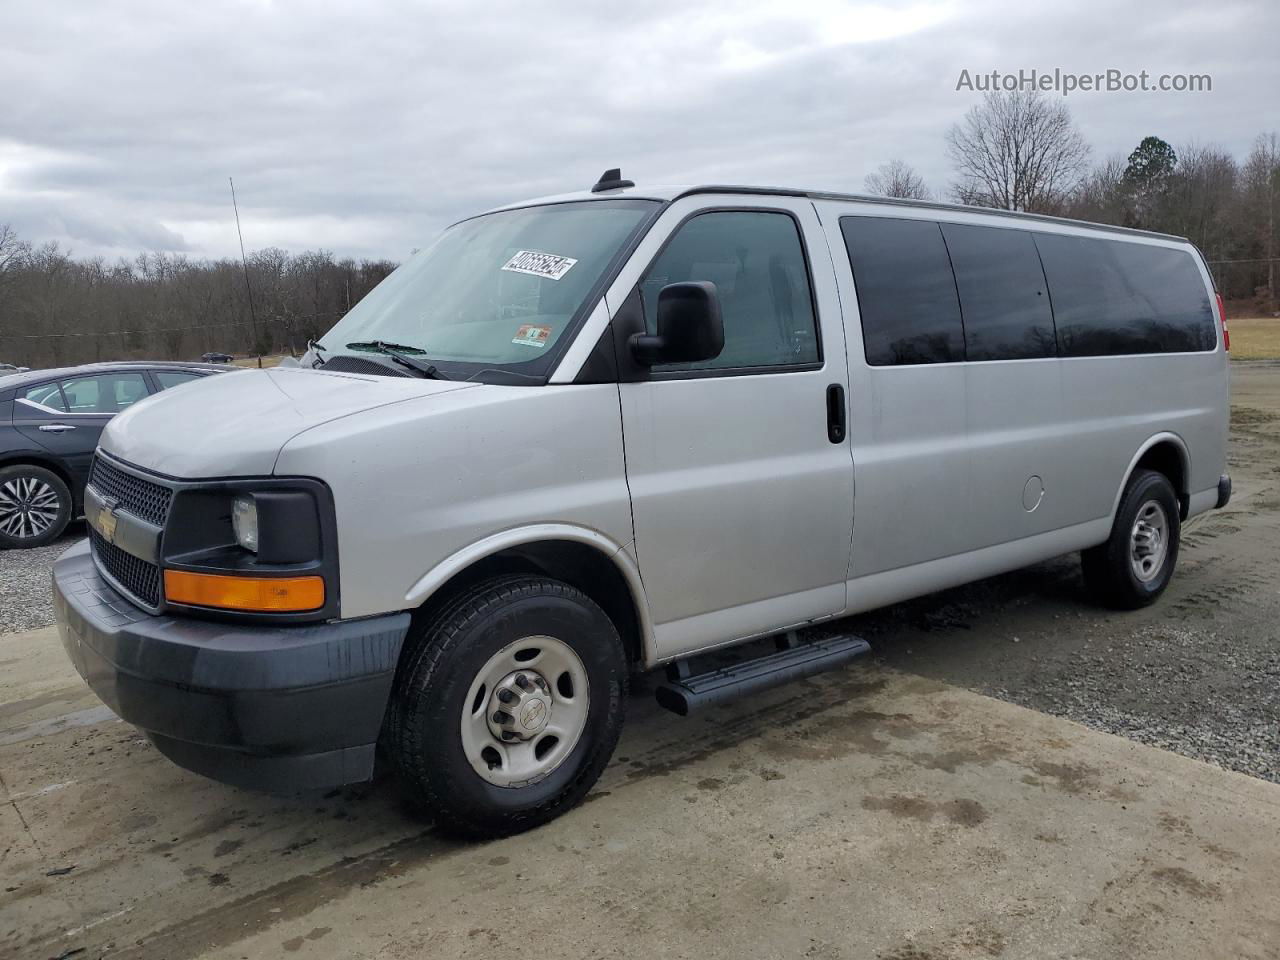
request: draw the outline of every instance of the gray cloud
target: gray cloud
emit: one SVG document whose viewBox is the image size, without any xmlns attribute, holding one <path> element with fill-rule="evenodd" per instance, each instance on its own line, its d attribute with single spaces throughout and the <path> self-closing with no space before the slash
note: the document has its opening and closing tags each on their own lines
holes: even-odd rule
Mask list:
<svg viewBox="0 0 1280 960">
<path fill-rule="evenodd" d="M 1093 0 L 1053 9 L 1007 0 L 870 5 L 823 1 L 695 6 L 663 0 L 641 4 L 371 3 L 334 11 L 300 0 L 176 5 L 145 0 L 8 5 L 0 54 L 0 216 L 31 240 L 57 239 L 84 255 L 130 255 L 142 249 L 184 250 L 194 255 L 226 255 L 237 249 L 226 178 L 235 176 L 248 246 L 323 247 L 345 254 L 401 257 L 453 219 L 508 200 L 584 187 L 606 166 L 621 164 L 628 176 L 652 182 L 746 181 L 858 190 L 866 173 L 895 155 L 906 158 L 940 191 L 949 179 L 942 134 L 979 97 L 954 90 L 961 69 L 1192 72 L 1213 74 L 1212 94 L 1080 93 L 1067 101 L 1098 158 L 1129 150 L 1145 135 L 1220 144 L 1241 156 L 1255 135 L 1279 126 L 1280 65 L 1270 48 L 1280 17 L 1274 0 L 1150 5 L 1133 0 Z"/>
</svg>

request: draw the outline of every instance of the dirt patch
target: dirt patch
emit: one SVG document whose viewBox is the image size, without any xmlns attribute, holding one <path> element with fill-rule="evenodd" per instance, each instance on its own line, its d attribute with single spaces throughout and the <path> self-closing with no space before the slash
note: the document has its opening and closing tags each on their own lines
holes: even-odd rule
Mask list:
<svg viewBox="0 0 1280 960">
<path fill-rule="evenodd" d="M 1217 884 L 1202 881 L 1185 868 L 1176 866 L 1158 868 L 1151 871 L 1152 878 L 1167 886 L 1175 888 L 1197 898 L 1204 899 L 1221 899 L 1220 889 Z"/>
<path fill-rule="evenodd" d="M 912 755 L 912 759 L 925 768 L 943 771 L 949 773 L 955 773 L 963 767 L 972 765 L 986 766 L 996 761 L 1008 758 L 1011 753 L 1008 749 L 998 744 L 991 743 L 980 746 L 946 750 L 933 754 L 920 753 Z"/>
<path fill-rule="evenodd" d="M 295 937 L 285 941 L 282 944 L 283 949 L 288 952 L 297 952 L 303 947 L 306 941 L 315 941 L 320 939 L 330 933 L 332 928 L 328 927 L 317 927 L 304 936 Z"/>
<path fill-rule="evenodd" d="M 1265 410 L 1245 406 L 1233 405 L 1231 410 L 1230 425 L 1235 427 L 1274 422 L 1280 418 L 1280 414 Z"/>
<path fill-rule="evenodd" d="M 1057 787 L 1067 793 L 1077 793 L 1097 788 L 1099 782 L 1097 769 L 1084 764 L 1064 764 L 1036 761 L 1031 765 L 1040 778 L 1053 780 Z"/>
<path fill-rule="evenodd" d="M 928 822 L 940 817 L 958 826 L 975 827 L 984 822 L 989 815 L 980 803 L 971 799 L 955 799 L 942 802 L 935 802 L 919 796 L 894 795 L 887 797 L 866 796 L 860 802 L 864 810 L 888 812 L 896 817 Z"/>
</svg>

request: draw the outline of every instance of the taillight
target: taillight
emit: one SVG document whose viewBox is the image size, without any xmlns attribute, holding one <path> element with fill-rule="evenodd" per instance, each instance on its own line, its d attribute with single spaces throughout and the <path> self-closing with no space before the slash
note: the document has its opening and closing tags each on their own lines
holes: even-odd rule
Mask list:
<svg viewBox="0 0 1280 960">
<path fill-rule="evenodd" d="M 1225 311 L 1224 302 L 1221 293 L 1217 293 L 1216 297 L 1218 312 L 1222 333 L 1224 350 L 1230 351 L 1230 342 L 1229 331 Z"/>
</svg>

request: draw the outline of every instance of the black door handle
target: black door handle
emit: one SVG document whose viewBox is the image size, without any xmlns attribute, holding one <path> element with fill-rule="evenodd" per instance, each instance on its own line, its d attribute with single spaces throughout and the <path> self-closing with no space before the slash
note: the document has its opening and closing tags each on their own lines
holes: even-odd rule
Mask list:
<svg viewBox="0 0 1280 960">
<path fill-rule="evenodd" d="M 826 390 L 827 429 L 829 441 L 834 444 L 842 443 L 846 436 L 846 419 L 845 394 L 843 386 L 839 384 L 830 384 Z"/>
</svg>

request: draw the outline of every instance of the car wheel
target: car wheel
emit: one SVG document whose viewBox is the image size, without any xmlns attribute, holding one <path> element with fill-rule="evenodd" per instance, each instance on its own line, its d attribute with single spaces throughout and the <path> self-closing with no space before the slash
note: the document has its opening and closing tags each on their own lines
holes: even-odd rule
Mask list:
<svg viewBox="0 0 1280 960">
<path fill-rule="evenodd" d="M 67 485 L 58 475 L 47 469 L 32 465 L 19 464 L 0 469 L 0 548 L 24 548 L 41 546 L 51 542 L 61 534 L 71 519 L 72 509 L 72 497 Z"/>
<path fill-rule="evenodd" d="M 620 636 L 606 614 L 584 593 L 564 583 L 539 576 L 513 575 L 484 582 L 453 602 L 417 631 L 398 677 L 387 728 L 388 749 L 410 799 L 447 831 L 473 837 L 502 836 L 539 826 L 578 804 L 598 778 L 618 741 L 624 715 L 628 667 Z"/>
<path fill-rule="evenodd" d="M 1115 519 L 1110 537 L 1106 543 L 1082 552 L 1082 567 L 1086 583 L 1092 593 L 1106 605 L 1120 609 L 1135 609 L 1152 603 L 1167 587 L 1175 568 L 1180 542 L 1180 515 L 1176 495 L 1169 481 L 1163 474 L 1146 470 L 1136 472 L 1128 484 Z"/>
</svg>

